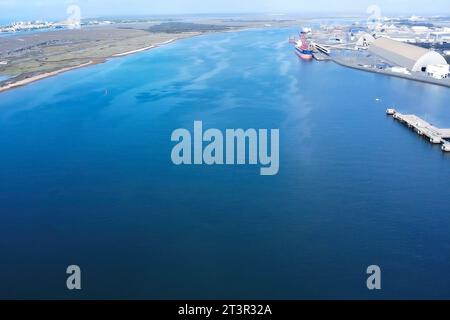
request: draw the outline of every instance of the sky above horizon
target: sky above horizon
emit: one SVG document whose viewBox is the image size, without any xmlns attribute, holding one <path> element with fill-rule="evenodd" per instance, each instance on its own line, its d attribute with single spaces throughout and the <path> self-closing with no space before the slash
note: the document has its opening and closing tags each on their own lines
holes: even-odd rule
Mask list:
<svg viewBox="0 0 450 320">
<path fill-rule="evenodd" d="M 66 10 L 69 5 L 74 4 L 79 5 L 83 17 L 91 17 L 137 15 L 199 14 L 258 13 L 329 14 L 333 13 L 342 14 L 355 14 L 366 15 L 366 9 L 374 3 L 380 7 L 382 14 L 427 15 L 435 14 L 444 15 L 450 15 L 450 6 L 448 0 L 434 0 L 424 5 L 424 0 L 342 0 L 338 1 L 326 0 L 214 0 L 210 1 L 200 0 L 75 0 L 0 0 L 0 20 L 33 19 L 61 19 L 67 16 Z"/>
</svg>

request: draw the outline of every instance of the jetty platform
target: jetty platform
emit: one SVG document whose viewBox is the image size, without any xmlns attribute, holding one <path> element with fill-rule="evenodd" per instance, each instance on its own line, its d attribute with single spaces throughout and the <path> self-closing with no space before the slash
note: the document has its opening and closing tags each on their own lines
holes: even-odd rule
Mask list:
<svg viewBox="0 0 450 320">
<path fill-rule="evenodd" d="M 415 115 L 411 115 L 403 114 L 398 112 L 394 109 L 388 109 L 386 113 L 392 116 L 396 120 L 404 124 L 413 129 L 419 135 L 425 137 L 433 144 L 442 144 L 442 150 L 445 152 L 450 152 L 450 128 L 439 128 L 433 125 L 419 117 Z"/>
</svg>

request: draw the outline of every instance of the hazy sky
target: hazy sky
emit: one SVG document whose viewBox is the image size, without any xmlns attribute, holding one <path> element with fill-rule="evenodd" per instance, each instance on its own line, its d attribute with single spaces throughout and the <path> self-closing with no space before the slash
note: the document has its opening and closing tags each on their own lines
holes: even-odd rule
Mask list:
<svg viewBox="0 0 450 320">
<path fill-rule="evenodd" d="M 450 14 L 450 0 L 432 0 L 428 1 L 420 0 L 334 0 L 0 0 L 0 20 L 13 20 L 19 18 L 62 18 L 66 16 L 66 8 L 71 4 L 77 4 L 81 7 L 82 16 L 87 17 L 121 15 L 183 14 L 196 13 L 257 13 L 261 12 L 274 13 L 288 12 L 293 13 L 347 13 L 364 15 L 368 6 L 372 4 L 377 4 L 385 14 L 397 13 L 422 15 L 437 14 Z"/>
</svg>

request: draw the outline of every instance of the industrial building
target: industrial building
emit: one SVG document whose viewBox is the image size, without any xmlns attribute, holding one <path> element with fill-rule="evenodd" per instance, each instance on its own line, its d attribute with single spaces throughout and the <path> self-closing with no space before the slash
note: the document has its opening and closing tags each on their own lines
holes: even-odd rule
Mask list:
<svg viewBox="0 0 450 320">
<path fill-rule="evenodd" d="M 386 61 L 397 66 L 402 67 L 414 72 L 422 72 L 426 73 L 429 66 L 447 65 L 447 62 L 443 56 L 437 52 L 425 49 L 417 46 L 404 43 L 383 37 L 375 40 L 369 48 L 369 51 Z"/>
<path fill-rule="evenodd" d="M 432 77 L 436 79 L 444 79 L 448 77 L 450 73 L 450 66 L 447 64 L 442 64 L 438 65 L 429 65 L 427 68 L 427 72 L 428 76 Z"/>
</svg>

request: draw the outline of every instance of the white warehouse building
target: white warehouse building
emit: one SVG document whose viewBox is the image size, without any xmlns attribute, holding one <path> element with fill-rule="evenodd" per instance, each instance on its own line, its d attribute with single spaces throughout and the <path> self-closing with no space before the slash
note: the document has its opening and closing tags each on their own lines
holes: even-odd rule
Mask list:
<svg viewBox="0 0 450 320">
<path fill-rule="evenodd" d="M 439 65 L 429 65 L 427 68 L 427 74 L 431 77 L 438 79 L 444 79 L 448 77 L 450 73 L 450 66 L 447 64 L 441 64 Z"/>
<path fill-rule="evenodd" d="M 383 37 L 375 40 L 372 44 L 369 49 L 370 52 L 380 57 L 387 62 L 394 64 L 397 66 L 406 68 L 411 71 L 416 72 L 427 72 L 427 67 L 431 65 L 447 65 L 447 62 L 442 55 L 434 51 L 425 49 L 417 46 L 404 43 Z"/>
</svg>

